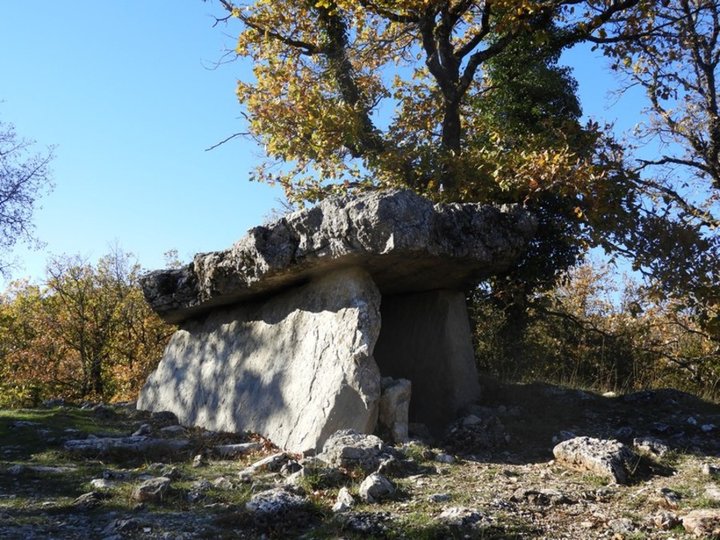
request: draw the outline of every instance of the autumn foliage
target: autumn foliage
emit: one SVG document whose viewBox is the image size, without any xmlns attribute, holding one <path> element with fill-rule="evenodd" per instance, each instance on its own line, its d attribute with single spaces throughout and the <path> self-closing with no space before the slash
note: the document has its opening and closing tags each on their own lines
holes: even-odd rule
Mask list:
<svg viewBox="0 0 720 540">
<path fill-rule="evenodd" d="M 25 281 L 16 281 L 3 294 L 0 305 L 0 405 L 35 404 L 44 399 L 60 397 L 75 401 L 89 399 L 112 401 L 134 399 L 149 373 L 156 365 L 172 329 L 161 321 L 150 309 L 143 297 L 137 281 L 141 269 L 127 253 L 115 252 L 93 265 L 76 258 L 60 258 L 49 263 L 46 282 L 38 286 Z"/>
</svg>

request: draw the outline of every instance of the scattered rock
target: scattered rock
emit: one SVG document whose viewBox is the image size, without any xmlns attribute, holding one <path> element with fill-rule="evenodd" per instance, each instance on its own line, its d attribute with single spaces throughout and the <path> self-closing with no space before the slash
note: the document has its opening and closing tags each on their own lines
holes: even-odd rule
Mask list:
<svg viewBox="0 0 720 540">
<path fill-rule="evenodd" d="M 395 492 L 395 488 L 391 482 L 384 476 L 377 473 L 373 473 L 364 479 L 359 487 L 358 494 L 363 501 L 371 503 L 375 503 L 393 495 Z"/>
<path fill-rule="evenodd" d="M 93 491 L 81 495 L 72 502 L 72 506 L 79 509 L 90 509 L 96 507 L 101 504 L 103 500 L 105 500 L 110 497 L 110 494 Z"/>
<path fill-rule="evenodd" d="M 343 514 L 343 522 L 344 528 L 352 532 L 358 533 L 364 537 L 374 537 L 383 538 L 387 536 L 388 528 L 386 524 L 391 521 L 391 514 L 388 512 L 347 512 Z"/>
<path fill-rule="evenodd" d="M 709 500 L 715 502 L 720 502 L 720 487 L 713 485 L 707 485 L 705 488 L 705 497 Z"/>
<path fill-rule="evenodd" d="M 439 453 L 441 454 L 436 455 L 434 459 L 437 462 L 445 464 L 452 464 L 456 462 L 455 457 L 449 454 L 443 453 Z"/>
<path fill-rule="evenodd" d="M 510 437 L 499 417 L 495 415 L 489 415 L 481 417 L 473 414 L 462 418 L 452 424 L 448 430 L 444 440 L 443 446 L 464 453 L 469 453 L 480 450 L 495 450 L 507 446 Z"/>
<path fill-rule="evenodd" d="M 475 525 L 483 520 L 483 515 L 476 510 L 464 507 L 451 507 L 444 510 L 437 518 L 437 520 L 448 526 L 455 528 L 463 528 Z"/>
<path fill-rule="evenodd" d="M 234 487 L 232 482 L 227 478 L 222 476 L 212 480 L 212 486 L 218 489 L 231 489 Z"/>
<path fill-rule="evenodd" d="M 308 502 L 306 498 L 284 488 L 275 488 L 254 494 L 245 506 L 246 510 L 256 515 L 265 516 L 275 516 L 303 509 L 307 506 Z"/>
<path fill-rule="evenodd" d="M 624 537 L 632 533 L 636 528 L 634 524 L 631 519 L 627 518 L 616 518 L 618 519 L 613 519 L 608 522 L 608 528 L 615 533 Z"/>
<path fill-rule="evenodd" d="M 336 432 L 327 439 L 322 452 L 318 457 L 333 467 L 340 467 L 348 469 L 360 468 L 367 473 L 377 470 L 383 457 L 391 455 L 391 451 L 379 437 L 360 433 L 354 430 L 342 430 Z"/>
<path fill-rule="evenodd" d="M 286 463 L 288 459 L 288 455 L 283 452 L 278 453 L 266 457 L 254 463 L 242 470 L 239 474 L 239 478 L 251 478 L 259 472 L 265 471 L 276 472 L 280 470 L 284 463 Z"/>
<path fill-rule="evenodd" d="M 236 458 L 261 449 L 263 445 L 259 442 L 249 442 L 245 443 L 217 445 L 213 447 L 213 453 L 221 458 L 230 459 Z"/>
<path fill-rule="evenodd" d="M 434 493 L 436 494 L 431 494 L 428 498 L 431 502 L 436 503 L 440 503 L 447 502 L 451 500 L 451 495 L 447 493 Z"/>
<path fill-rule="evenodd" d="M 190 447 L 190 441 L 183 439 L 166 439 L 152 438 L 145 436 L 133 436 L 117 438 L 92 438 L 77 440 L 69 440 L 64 443 L 64 449 L 71 453 L 86 456 L 94 456 L 111 453 L 116 453 L 126 455 L 144 455 L 156 453 L 173 453 L 182 451 Z"/>
<path fill-rule="evenodd" d="M 701 471 L 703 475 L 718 478 L 720 478 L 720 467 L 714 465 L 709 463 L 703 463 Z"/>
<path fill-rule="evenodd" d="M 654 515 L 651 519 L 653 524 L 658 528 L 662 530 L 670 530 L 681 524 L 679 517 L 675 513 L 666 511 L 662 511 Z"/>
<path fill-rule="evenodd" d="M 199 468 L 205 465 L 205 459 L 203 455 L 202 454 L 198 454 L 193 457 L 192 463 L 192 467 L 195 468 Z"/>
<path fill-rule="evenodd" d="M 695 510 L 682 517 L 682 524 L 686 531 L 698 538 L 715 538 L 720 536 L 720 509 L 701 509 Z"/>
<path fill-rule="evenodd" d="M 136 437 L 150 435 L 152 432 L 152 426 L 149 424 L 141 424 L 137 430 L 131 436 Z"/>
<path fill-rule="evenodd" d="M 132 491 L 132 498 L 140 502 L 161 502 L 168 491 L 171 483 L 170 479 L 166 477 L 157 477 L 143 482 Z"/>
<path fill-rule="evenodd" d="M 411 395 L 411 382 L 406 379 L 394 379 L 390 377 L 384 377 L 381 381 L 381 395 L 379 405 L 379 424 L 387 430 L 391 437 L 391 440 L 396 443 L 403 443 L 408 440 L 409 410 Z"/>
<path fill-rule="evenodd" d="M 93 489 L 106 490 L 111 489 L 115 487 L 116 483 L 106 479 L 102 478 L 98 478 L 90 481 L 90 485 Z"/>
<path fill-rule="evenodd" d="M 556 489 L 539 489 L 519 488 L 512 494 L 511 501 L 518 502 L 526 501 L 540 506 L 566 504 L 575 504 L 574 500 L 566 496 Z"/>
<path fill-rule="evenodd" d="M 589 471 L 607 478 L 616 483 L 621 484 L 627 483 L 634 465 L 639 459 L 631 449 L 618 441 L 612 440 L 605 440 L 587 437 L 577 437 L 560 443 L 553 449 L 553 453 L 558 463 L 571 467 Z"/>
<path fill-rule="evenodd" d="M 638 437 L 633 440 L 633 445 L 636 449 L 653 455 L 658 457 L 662 457 L 666 454 L 671 451 L 671 448 L 661 440 L 653 437 Z"/>
<path fill-rule="evenodd" d="M 343 512 L 350 510 L 354 506 L 355 502 L 353 497 L 349 491 L 346 487 L 342 487 L 339 491 L 335 502 L 331 510 L 336 513 Z"/>
</svg>

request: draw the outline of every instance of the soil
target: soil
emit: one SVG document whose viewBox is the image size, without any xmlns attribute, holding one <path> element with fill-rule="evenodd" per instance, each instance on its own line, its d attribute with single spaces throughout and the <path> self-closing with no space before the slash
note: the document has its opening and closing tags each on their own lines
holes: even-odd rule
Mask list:
<svg viewBox="0 0 720 540">
<path fill-rule="evenodd" d="M 248 477 L 239 471 L 278 450 L 258 435 L 209 433 L 199 429 L 162 429 L 174 423 L 169 415 L 150 415 L 125 404 L 106 406 L 51 406 L 46 408 L 0 411 L 0 539 L 249 538 L 551 538 L 670 539 L 695 538 L 682 526 L 682 518 L 698 508 L 720 513 L 720 406 L 676 390 L 651 390 L 620 396 L 598 394 L 548 385 L 487 384 L 483 402 L 470 408 L 443 436 L 398 448 L 405 464 L 390 476 L 396 493 L 379 503 L 361 503 L 356 494 L 365 475 L 358 471 L 341 471 L 332 478 L 307 475 L 298 488 L 308 502 L 302 508 L 279 515 L 259 516 L 248 511 L 244 504 L 256 493 L 283 483 L 296 466 Z M 634 439 L 651 437 L 666 447 L 663 455 L 641 451 L 628 485 L 618 485 L 599 475 L 567 468 L 553 459 L 552 449 L 559 441 L 576 436 L 615 439 L 632 446 Z M 143 426 L 154 437 L 190 439 L 189 451 L 155 455 L 116 454 L 78 457 L 64 450 L 65 440 L 92 437 L 128 436 Z M 160 476 L 172 477 L 171 488 L 157 500 L 139 502 L 132 493 L 145 479 Z M 215 445 L 259 441 L 260 448 L 235 459 L 216 457 L 211 450 Z M 346 486 L 357 502 L 348 512 L 335 513 L 331 510 L 341 487 Z"/>
</svg>

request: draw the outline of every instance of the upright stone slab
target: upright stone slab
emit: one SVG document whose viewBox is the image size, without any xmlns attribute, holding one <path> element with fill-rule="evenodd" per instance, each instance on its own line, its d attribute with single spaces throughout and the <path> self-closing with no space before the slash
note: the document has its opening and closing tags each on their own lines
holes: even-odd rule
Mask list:
<svg viewBox="0 0 720 540">
<path fill-rule="evenodd" d="M 472 337 L 464 294 L 457 291 L 437 290 L 428 292 L 383 297 L 381 307 L 382 329 L 375 350 L 374 355 L 383 376 L 400 377 L 411 380 L 413 398 L 410 403 L 410 422 L 423 422 L 434 430 L 440 430 L 456 417 L 457 410 L 479 398 L 480 390 L 472 345 Z"/>
<path fill-rule="evenodd" d="M 380 375 L 372 355 L 380 328 L 380 295 L 371 278 L 359 268 L 337 271 L 303 286 L 284 292 L 263 303 L 254 303 L 216 311 L 201 320 L 187 322 L 172 338 L 158 368 L 150 377 L 140 395 L 137 408 L 154 411 L 169 410 L 177 415 L 181 423 L 221 431 L 254 431 L 269 437 L 278 446 L 292 451 L 319 450 L 328 436 L 337 430 L 350 428 L 371 433 L 375 426 L 380 389 Z"/>
</svg>

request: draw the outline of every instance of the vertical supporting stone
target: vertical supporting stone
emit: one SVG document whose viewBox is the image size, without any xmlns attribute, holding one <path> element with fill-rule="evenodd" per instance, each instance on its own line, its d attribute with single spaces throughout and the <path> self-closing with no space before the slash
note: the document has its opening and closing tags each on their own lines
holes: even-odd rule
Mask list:
<svg viewBox="0 0 720 540">
<path fill-rule="evenodd" d="M 372 433 L 376 424 L 380 394 L 380 375 L 372 354 L 380 328 L 379 306 L 380 294 L 374 282 L 364 270 L 351 268 L 333 272 L 308 284 L 278 294 L 264 302 L 217 310 L 203 319 L 185 322 L 172 338 L 156 371 L 150 376 L 139 397 L 138 408 L 153 411 L 169 410 L 175 413 L 182 423 L 219 431 L 254 431 L 269 438 L 280 447 L 293 451 L 320 450 L 325 440 L 337 430 L 349 428 Z"/>
<path fill-rule="evenodd" d="M 409 379 L 412 384 L 412 399 L 410 403 L 410 421 L 423 423 L 437 432 L 454 419 L 458 409 L 479 398 L 480 390 L 474 355 L 468 314 L 464 296 L 460 291 L 435 290 L 428 292 L 389 296 L 383 296 L 381 304 L 382 328 L 373 354 L 383 376 Z"/>
</svg>

